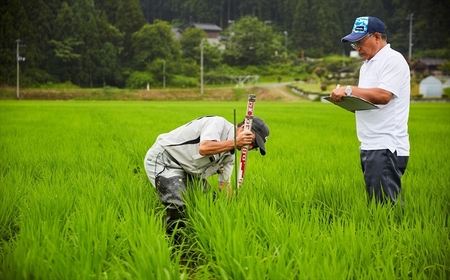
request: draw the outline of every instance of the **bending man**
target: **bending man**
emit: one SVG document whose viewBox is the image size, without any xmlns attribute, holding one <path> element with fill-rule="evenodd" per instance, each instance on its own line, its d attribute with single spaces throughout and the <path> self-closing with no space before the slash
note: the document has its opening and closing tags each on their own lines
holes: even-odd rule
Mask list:
<svg viewBox="0 0 450 280">
<path fill-rule="evenodd" d="M 171 234 L 182 216 L 184 206 L 183 197 L 183 192 L 194 184 L 200 184 L 205 187 L 209 184 L 205 179 L 218 173 L 219 189 L 226 188 L 230 194 L 231 189 L 230 180 L 234 165 L 234 125 L 222 117 L 214 116 L 205 116 L 194 120 L 167 133 L 159 135 L 155 143 L 148 151 L 145 157 L 144 164 L 147 175 L 152 184 L 156 189 L 161 201 L 167 208 L 167 233 Z M 265 143 L 269 135 L 269 129 L 264 121 L 257 117 L 253 117 L 252 131 L 244 131 L 243 121 L 238 124 L 236 130 L 236 144 L 238 151 L 245 145 L 250 145 L 249 149 L 260 149 L 261 156 L 266 154 Z"/>
</svg>

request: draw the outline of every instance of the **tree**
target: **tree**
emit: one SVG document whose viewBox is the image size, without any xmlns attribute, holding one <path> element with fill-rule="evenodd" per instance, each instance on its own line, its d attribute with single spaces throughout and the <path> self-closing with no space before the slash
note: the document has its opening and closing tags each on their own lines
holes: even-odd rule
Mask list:
<svg viewBox="0 0 450 280">
<path fill-rule="evenodd" d="M 115 25 L 124 35 L 123 45 L 124 49 L 121 53 L 121 61 L 122 65 L 126 66 L 130 66 L 128 62 L 132 61 L 133 56 L 132 49 L 132 41 L 131 37 L 133 33 L 141 29 L 141 28 L 146 22 L 141 8 L 138 0 L 121 0 L 117 12 L 116 24 Z"/>
<path fill-rule="evenodd" d="M 52 56 L 52 51 L 49 47 L 49 43 L 50 39 L 53 35 L 53 29 L 51 23 L 54 17 L 54 15 L 44 0 L 36 0 L 32 1 L 24 1 L 24 7 L 27 12 L 31 28 L 32 36 L 27 47 L 27 67 L 29 67 L 31 71 L 27 75 L 33 80 L 41 82 L 46 82 L 46 77 L 41 77 L 38 73 L 45 72 L 49 60 Z"/>
<path fill-rule="evenodd" d="M 203 56 L 204 60 L 203 65 L 205 72 L 212 70 L 220 64 L 222 60 L 222 52 L 217 44 L 211 45 L 207 40 L 207 36 L 206 32 L 201 29 L 192 27 L 185 30 L 182 35 L 180 42 L 182 49 L 182 55 L 183 59 L 184 71 L 186 76 L 198 76 L 197 73 L 199 71 L 192 71 L 193 67 L 199 68 L 200 63 L 201 50 L 200 45 L 203 44 Z"/>
<path fill-rule="evenodd" d="M 54 75 L 59 77 L 60 81 L 73 81 L 73 74 L 76 73 L 75 65 L 78 65 L 78 61 L 81 57 L 81 54 L 76 52 L 76 48 L 83 42 L 78 40 L 74 36 L 72 20 L 73 20 L 73 12 L 71 7 L 65 2 L 64 2 L 55 20 L 54 38 L 49 41 L 54 57 L 49 64 L 53 66 L 48 70 Z"/>
<path fill-rule="evenodd" d="M 202 39 L 206 39 L 207 35 L 205 31 L 201 29 L 192 27 L 186 29 L 183 33 L 181 38 L 180 39 L 181 48 L 182 52 L 182 57 L 185 58 L 190 58 L 196 61 L 200 61 L 200 50 L 199 46 Z"/>
<path fill-rule="evenodd" d="M 142 71 L 146 71 L 150 72 L 158 84 L 164 79 L 163 75 L 168 77 L 168 81 L 172 75 L 181 72 L 180 65 L 181 48 L 179 42 L 175 40 L 169 23 L 165 21 L 155 20 L 154 24 L 146 24 L 138 31 L 132 35 L 132 49 L 134 54 L 133 61 L 133 68 Z"/>
<path fill-rule="evenodd" d="M 284 48 L 280 41 L 277 38 L 269 25 L 264 26 L 263 22 L 259 21 L 256 17 L 248 16 L 242 18 L 232 26 L 234 35 L 229 37 L 224 54 L 224 60 L 230 65 L 238 65 L 242 66 L 251 65 L 263 65 L 269 63 L 274 56 L 276 51 L 281 53 Z"/>
<path fill-rule="evenodd" d="M 234 36 L 230 36 L 223 57 L 217 46 L 204 43 L 204 69 L 211 70 L 223 61 L 231 65 L 245 66 L 266 64 L 274 61 L 274 52 L 284 52 L 284 41 L 283 30 L 289 33 L 289 59 L 299 56 L 305 51 L 306 56 L 317 57 L 351 51 L 350 45 L 340 43 L 340 39 L 350 32 L 356 17 L 367 15 L 377 16 L 385 22 L 387 28 L 388 42 L 407 57 L 409 47 L 410 21 L 412 26 L 413 57 L 428 56 L 439 58 L 449 58 L 450 18 L 446 15 L 448 1 L 422 0 L 399 1 L 389 0 L 369 0 L 362 2 L 350 0 L 215 0 L 66 0 L 3 0 L 0 10 L 0 84 L 14 85 L 16 81 L 16 40 L 20 39 L 26 47 L 20 49 L 20 55 L 26 57 L 26 61 L 20 64 L 21 84 L 25 85 L 68 80 L 83 86 L 106 85 L 123 86 L 128 74 L 136 70 L 159 69 L 158 61 L 166 63 L 167 71 L 193 76 L 198 74 L 200 36 L 184 37 L 182 62 L 179 52 L 168 52 L 152 45 L 161 43 L 156 35 L 147 43 L 154 54 L 145 59 L 145 50 L 132 45 L 132 35 L 146 24 L 144 13 L 151 24 L 161 20 L 172 23 L 173 27 L 185 28 L 193 21 L 215 23 L 222 27 L 233 26 Z M 267 20 L 273 21 L 264 29 L 262 22 Z M 414 14 L 412 22 L 407 19 L 410 14 Z M 135 56 L 134 50 L 141 52 Z M 228 20 L 236 22 L 231 24 Z"/>
<path fill-rule="evenodd" d="M 120 4 L 121 0 L 96 0 L 95 2 L 99 10 L 100 10 L 106 14 L 107 20 L 110 24 L 114 25 L 116 24 L 119 17 L 118 12 L 118 8 Z"/>
<path fill-rule="evenodd" d="M 178 42 L 174 40 L 170 24 L 164 21 L 156 20 L 154 24 L 146 24 L 138 31 L 132 35 L 132 49 L 134 53 L 133 61 L 135 69 L 143 70 L 150 63 L 159 58 L 167 61 L 174 62 L 178 61 L 180 56 L 180 46 Z"/>
<path fill-rule="evenodd" d="M 5 83 L 15 84 L 16 78 L 16 40 L 19 39 L 26 44 L 28 44 L 26 52 L 25 51 L 26 56 L 35 57 L 35 53 L 31 52 L 34 50 L 33 42 L 34 44 L 33 27 L 29 22 L 27 12 L 24 6 L 25 0 L 6 1 L 6 5 L 0 5 L 0 33 L 1 37 L 0 44 L 0 82 Z M 24 64 L 21 71 L 28 69 Z M 27 65 L 31 62 L 27 61 Z"/>
<path fill-rule="evenodd" d="M 54 45 L 54 55 L 64 63 L 68 63 L 69 64 L 81 58 L 81 54 L 78 54 L 74 52 L 74 48 L 75 48 L 83 43 L 81 41 L 77 41 L 73 38 L 69 38 L 62 41 L 51 40 L 50 42 Z"/>
<path fill-rule="evenodd" d="M 123 78 L 121 66 L 119 57 L 121 52 L 123 49 L 123 35 L 117 28 L 112 25 L 108 23 L 107 18 L 105 13 L 102 13 L 99 21 L 100 37 L 100 41 L 102 42 L 99 54 L 100 59 L 99 64 L 99 78 L 102 80 L 103 86 L 110 85 L 123 85 Z"/>
<path fill-rule="evenodd" d="M 335 4 L 334 0 L 319 0 L 315 1 L 299 0 L 295 6 L 295 16 L 292 25 L 293 33 L 291 37 L 294 45 L 298 46 L 298 49 L 306 52 L 308 56 L 317 57 L 323 56 L 327 52 L 337 52 L 342 49 L 339 39 L 341 33 L 337 23 L 329 20 L 332 14 L 332 8 Z"/>
<path fill-rule="evenodd" d="M 84 42 L 76 47 L 77 52 L 81 54 L 81 58 L 78 62 L 76 73 L 74 74 L 75 83 L 79 85 L 92 86 L 99 83 L 100 79 L 99 69 L 100 61 L 100 55 L 99 51 L 101 47 L 99 24 L 99 17 L 98 13 L 95 9 L 93 0 L 78 0 L 73 7 L 74 15 L 73 24 L 76 41 Z"/>
<path fill-rule="evenodd" d="M 204 44 L 204 51 L 203 49 L 204 55 L 204 62 L 203 64 L 205 73 L 206 72 L 211 71 L 218 67 L 222 62 L 222 50 L 219 49 L 219 45 L 215 44 L 209 44 L 209 42 L 205 41 Z"/>
</svg>

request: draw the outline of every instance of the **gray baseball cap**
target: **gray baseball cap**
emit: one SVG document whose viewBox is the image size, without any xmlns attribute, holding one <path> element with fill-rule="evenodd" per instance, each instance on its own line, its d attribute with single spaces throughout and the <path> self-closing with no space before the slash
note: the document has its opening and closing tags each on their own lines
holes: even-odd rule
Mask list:
<svg viewBox="0 0 450 280">
<path fill-rule="evenodd" d="M 269 129 L 267 125 L 261 118 L 254 116 L 253 115 L 251 131 L 255 133 L 256 138 L 256 142 L 260 150 L 261 155 L 265 155 L 266 153 L 265 142 L 267 141 L 269 134 Z M 244 121 L 245 123 L 245 118 Z"/>
</svg>

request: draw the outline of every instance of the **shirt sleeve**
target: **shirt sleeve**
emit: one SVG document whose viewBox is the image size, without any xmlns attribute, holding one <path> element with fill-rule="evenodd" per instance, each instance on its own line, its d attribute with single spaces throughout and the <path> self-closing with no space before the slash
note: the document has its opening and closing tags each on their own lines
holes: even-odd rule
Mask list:
<svg viewBox="0 0 450 280">
<path fill-rule="evenodd" d="M 200 142 L 205 140 L 216 141 L 221 141 L 220 137 L 225 126 L 225 124 L 223 120 L 219 118 L 210 118 L 204 125 L 201 131 L 200 138 Z"/>
<path fill-rule="evenodd" d="M 381 71 L 381 75 L 379 81 L 378 87 L 382 89 L 386 90 L 390 92 L 397 97 L 401 91 L 402 83 L 399 82 L 399 77 L 403 77 L 404 70 L 403 67 L 403 61 L 399 60 L 404 58 L 397 57 L 393 57 L 386 61 L 386 65 L 384 67 L 384 71 Z"/>
</svg>

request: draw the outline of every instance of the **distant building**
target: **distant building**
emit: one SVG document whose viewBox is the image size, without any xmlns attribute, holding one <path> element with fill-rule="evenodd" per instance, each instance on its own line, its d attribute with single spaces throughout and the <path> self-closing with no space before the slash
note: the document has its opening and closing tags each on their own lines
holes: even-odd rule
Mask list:
<svg viewBox="0 0 450 280">
<path fill-rule="evenodd" d="M 419 73 L 425 75 L 433 75 L 441 73 L 439 69 L 438 70 L 439 66 L 443 65 L 446 61 L 445 59 L 427 58 L 422 58 L 412 64 L 411 69 L 414 73 Z"/>
<path fill-rule="evenodd" d="M 220 44 L 221 42 L 220 32 L 222 31 L 222 28 L 214 24 L 204 23 L 194 23 L 190 26 L 193 27 L 198 28 L 204 30 L 206 33 L 208 42 L 212 45 L 216 44 Z"/>
<path fill-rule="evenodd" d="M 214 24 L 202 23 L 194 23 L 190 26 L 204 30 L 207 34 L 207 38 L 210 39 L 219 39 L 220 37 L 220 33 L 222 30 L 222 28 Z"/>
<path fill-rule="evenodd" d="M 441 97 L 443 93 L 443 86 L 440 80 L 437 78 L 433 76 L 428 76 L 428 77 L 424 79 L 420 82 L 419 89 L 419 93 L 423 95 L 425 97 Z"/>
<path fill-rule="evenodd" d="M 181 37 L 183 32 L 181 28 L 172 28 L 172 32 L 174 36 L 175 40 L 179 40 Z"/>
</svg>

